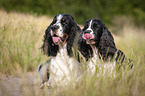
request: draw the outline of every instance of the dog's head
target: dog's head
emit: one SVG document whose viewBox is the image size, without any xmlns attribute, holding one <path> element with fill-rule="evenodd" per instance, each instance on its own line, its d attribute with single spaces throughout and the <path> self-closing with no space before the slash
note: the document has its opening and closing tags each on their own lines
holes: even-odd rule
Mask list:
<svg viewBox="0 0 145 96">
<path fill-rule="evenodd" d="M 74 20 L 74 19 L 71 15 L 67 14 L 59 14 L 55 16 L 52 22 L 48 28 L 46 29 L 44 37 L 44 42 L 42 48 L 45 54 L 47 54 L 49 56 L 55 56 L 57 52 L 59 49 L 59 45 L 62 45 L 67 44 L 68 54 L 70 54 L 71 48 L 73 44 L 74 39 L 76 35 L 76 32 L 81 29 L 79 28 Z"/>
<path fill-rule="evenodd" d="M 56 15 L 54 18 L 52 23 L 50 27 L 50 31 L 52 38 L 53 42 L 57 45 L 60 43 L 66 43 L 67 40 L 71 31 L 72 25 L 73 20 L 74 20 L 72 16 L 67 14 L 58 14 L 60 15 Z"/>
<path fill-rule="evenodd" d="M 94 43 L 94 45 L 99 43 L 99 40 L 102 34 L 104 25 L 102 21 L 100 20 L 95 19 L 91 19 L 86 22 L 84 27 L 82 31 L 82 37 L 83 39 L 86 43 L 87 44 L 93 45 Z"/>
<path fill-rule="evenodd" d="M 93 55 L 92 48 L 91 46 L 94 46 L 98 48 L 100 52 L 101 49 L 101 51 L 105 49 L 104 48 L 110 47 L 111 48 L 116 48 L 115 45 L 113 37 L 103 22 L 103 21 L 96 19 L 91 19 L 89 20 L 85 23 L 84 29 L 83 27 L 82 31 L 81 36 L 79 40 L 79 49 L 84 56 L 88 59 L 89 57 Z"/>
</svg>

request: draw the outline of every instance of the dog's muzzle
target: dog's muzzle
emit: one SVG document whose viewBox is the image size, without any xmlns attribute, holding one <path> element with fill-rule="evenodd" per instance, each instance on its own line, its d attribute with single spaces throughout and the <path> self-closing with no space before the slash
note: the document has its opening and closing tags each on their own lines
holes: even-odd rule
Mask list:
<svg viewBox="0 0 145 96">
<path fill-rule="evenodd" d="M 83 36 L 83 38 L 86 42 L 88 44 L 95 44 L 95 42 L 93 36 L 89 33 L 85 33 Z"/>
<path fill-rule="evenodd" d="M 59 29 L 59 26 L 57 25 L 52 25 L 51 28 L 52 31 L 55 32 L 57 32 L 55 31 Z"/>
<path fill-rule="evenodd" d="M 52 38 L 53 42 L 57 45 L 61 44 L 65 44 L 67 42 L 68 36 L 65 32 L 63 36 L 64 37 L 60 37 L 56 35 L 53 35 Z"/>
<path fill-rule="evenodd" d="M 61 38 L 59 37 L 52 37 L 53 42 L 56 44 L 60 42 L 61 42 Z"/>
</svg>

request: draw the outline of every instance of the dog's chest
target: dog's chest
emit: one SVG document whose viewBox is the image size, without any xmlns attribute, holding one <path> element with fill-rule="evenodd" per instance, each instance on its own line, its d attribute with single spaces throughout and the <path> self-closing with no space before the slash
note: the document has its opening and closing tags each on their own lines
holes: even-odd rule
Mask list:
<svg viewBox="0 0 145 96">
<path fill-rule="evenodd" d="M 115 62 L 108 62 L 110 61 L 106 62 L 102 62 L 99 57 L 98 55 L 98 51 L 95 47 L 93 50 L 93 57 L 91 58 L 90 59 L 88 62 L 87 68 L 88 66 L 87 70 L 89 73 L 90 75 L 90 73 L 94 75 L 97 71 L 97 73 L 98 75 L 103 74 L 109 74 L 113 76 L 114 75 L 115 77 L 114 67 L 115 69 L 115 63 L 117 62 L 113 61 Z"/>
<path fill-rule="evenodd" d="M 78 70 L 77 71 L 78 67 L 78 66 L 77 62 L 78 63 L 73 57 L 69 57 L 67 54 L 67 49 L 64 47 L 65 48 L 61 48 L 56 57 L 54 57 L 51 59 L 50 70 L 51 74 L 50 72 L 50 77 L 53 81 L 57 82 L 65 80 L 66 81 L 71 80 L 71 76 L 74 75 L 75 75 L 75 74 Z"/>
<path fill-rule="evenodd" d="M 95 50 L 93 50 L 93 57 L 91 58 L 90 59 L 88 62 L 87 68 L 88 66 L 87 70 L 89 73 L 90 75 L 90 71 L 92 75 L 93 74 L 96 72 L 96 65 L 100 64 L 99 63 L 99 60 L 97 51 Z"/>
</svg>

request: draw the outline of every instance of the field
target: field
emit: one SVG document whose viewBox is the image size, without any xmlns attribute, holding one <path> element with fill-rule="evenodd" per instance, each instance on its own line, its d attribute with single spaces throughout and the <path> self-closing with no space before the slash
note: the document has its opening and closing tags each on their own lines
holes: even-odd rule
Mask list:
<svg viewBox="0 0 145 96">
<path fill-rule="evenodd" d="M 145 43 L 144 45 L 145 39 L 145 29 L 140 27 L 140 28 L 135 26 L 133 21 L 127 17 L 118 17 L 114 18 L 114 26 L 108 28 L 113 32 L 117 32 L 117 35 L 114 35 L 114 37 L 117 48 L 122 50 L 126 54 L 127 58 L 133 60 L 134 67 L 133 70 L 125 69 L 120 71 L 115 78 L 111 78 L 106 74 L 102 76 L 95 76 L 81 82 L 78 87 L 74 88 L 70 86 L 64 89 L 58 91 L 55 88 L 49 89 L 46 88 L 42 89 L 39 88 L 38 79 L 36 72 L 37 67 L 39 63 L 44 62 L 49 58 L 41 52 L 40 46 L 41 48 L 44 32 L 45 30 L 52 20 L 52 17 L 40 16 L 39 17 L 34 14 L 27 14 L 12 12 L 7 13 L 6 11 L 0 10 L 0 96 L 28 96 L 39 96 L 43 94 L 44 96 L 50 94 L 50 96 L 145 96 Z"/>
</svg>

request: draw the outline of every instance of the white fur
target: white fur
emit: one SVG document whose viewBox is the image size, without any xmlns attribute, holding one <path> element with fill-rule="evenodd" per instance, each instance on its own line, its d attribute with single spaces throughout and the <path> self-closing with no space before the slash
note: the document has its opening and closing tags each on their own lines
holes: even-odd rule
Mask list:
<svg viewBox="0 0 145 96">
<path fill-rule="evenodd" d="M 103 74 L 107 74 L 106 73 L 108 74 L 108 72 L 110 76 L 111 75 L 113 77 L 117 76 L 116 75 L 115 66 L 116 68 L 116 61 L 112 62 L 108 62 L 104 64 Z"/>
<path fill-rule="evenodd" d="M 95 74 L 96 70 L 96 65 L 98 65 L 100 63 L 96 61 L 100 60 L 98 58 L 98 52 L 96 48 L 94 47 L 92 47 L 93 51 L 93 57 L 89 59 L 91 60 L 88 61 L 87 67 L 87 71 L 90 75 L 91 72 L 91 74 Z"/>
<path fill-rule="evenodd" d="M 63 37 L 63 29 L 61 23 L 62 15 L 59 15 L 57 18 L 57 22 L 56 23 L 59 27 L 58 31 L 58 35 L 59 37 Z"/>
<path fill-rule="evenodd" d="M 57 31 L 57 35 L 60 37 L 63 37 L 63 29 L 61 24 L 61 20 L 63 16 L 61 14 L 57 16 L 57 21 L 54 25 L 60 26 L 59 27 Z M 51 29 L 51 37 L 53 35 L 53 31 Z"/>
<path fill-rule="evenodd" d="M 89 26 L 86 30 L 92 31 L 89 33 L 93 36 L 91 37 L 94 38 L 94 34 L 92 28 L 91 29 L 92 21 L 93 21 L 92 19 L 89 23 Z M 84 35 L 83 33 L 83 35 L 82 38 Z"/>
<path fill-rule="evenodd" d="M 100 60 L 98 56 L 98 51 L 96 47 L 93 47 L 91 46 L 93 50 L 93 57 L 89 59 L 89 60 L 87 64 L 87 71 L 89 76 L 91 72 L 92 76 L 93 75 L 96 73 L 98 74 L 96 75 L 101 75 L 101 76 L 105 74 L 106 74 L 110 76 L 110 75 L 115 77 L 115 68 L 116 62 L 115 61 L 113 62 L 105 62 L 105 63 Z M 97 73 L 96 71 L 97 69 Z"/>
<path fill-rule="evenodd" d="M 79 66 L 78 61 L 73 58 L 74 57 L 69 57 L 67 54 L 66 44 L 63 46 L 59 46 L 60 50 L 59 48 L 59 52 L 58 52 L 56 57 L 52 57 L 51 59 L 50 70 L 50 82 L 54 84 L 59 84 L 63 86 L 64 85 L 68 84 L 69 82 L 76 81 L 77 79 L 78 74 L 79 76 Z"/>
</svg>

